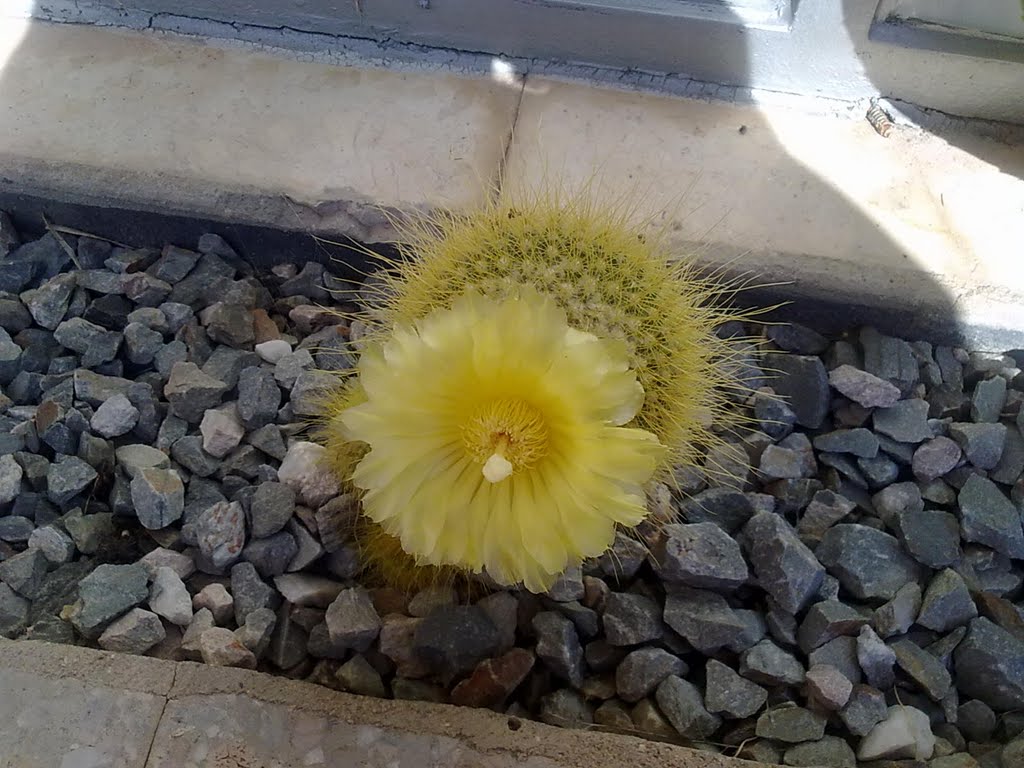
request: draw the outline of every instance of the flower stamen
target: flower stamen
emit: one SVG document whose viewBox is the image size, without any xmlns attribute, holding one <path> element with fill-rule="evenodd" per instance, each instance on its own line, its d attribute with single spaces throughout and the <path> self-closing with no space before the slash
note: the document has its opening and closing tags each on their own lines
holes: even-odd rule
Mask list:
<svg viewBox="0 0 1024 768">
<path fill-rule="evenodd" d="M 519 470 L 530 467 L 546 455 L 548 448 L 548 429 L 545 419 L 537 409 L 520 399 L 498 398 L 479 407 L 462 430 L 464 443 L 468 452 L 482 467 L 483 476 L 491 483 L 500 482 Z"/>
</svg>

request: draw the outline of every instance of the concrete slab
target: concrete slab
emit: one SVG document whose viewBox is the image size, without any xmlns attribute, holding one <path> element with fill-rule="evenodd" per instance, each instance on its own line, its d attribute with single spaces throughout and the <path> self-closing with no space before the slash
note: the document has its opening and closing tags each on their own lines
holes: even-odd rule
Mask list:
<svg viewBox="0 0 1024 768">
<path fill-rule="evenodd" d="M 672 745 L 625 736 L 556 728 L 480 710 L 419 702 L 383 700 L 340 693 L 316 685 L 251 671 L 166 661 L 32 641 L 0 641 L 0 768 L 215 768 L 269 766 L 365 766 L 369 768 L 513 768 L 598 768 L 627 765 L 631 768 L 753 768 L 756 764 Z"/>
<path fill-rule="evenodd" d="M 995 323 L 1024 340 L 1024 272 L 1013 267 L 1024 242 L 1024 149 L 970 136 L 942 137 L 898 126 L 884 139 L 865 121 L 835 119 L 782 108 L 769 109 L 601 89 L 531 78 L 527 83 L 506 168 L 504 192 L 511 195 L 556 181 L 572 188 L 589 181 L 615 194 L 634 190 L 641 198 L 640 212 L 669 227 L 679 253 L 696 252 L 699 261 L 714 266 L 727 263 L 763 282 L 792 282 L 783 292 L 790 298 L 818 298 L 842 307 L 897 307 L 919 328 L 954 321 L 979 340 L 978 322 Z M 995 312 L 986 303 L 998 295 L 1004 306 Z"/>
<path fill-rule="evenodd" d="M 133 205 L 155 210 L 300 229 L 333 230 L 372 241 L 385 222 L 374 206 L 467 205 L 479 201 L 495 178 L 506 147 L 520 92 L 489 80 L 337 67 L 158 36 L 99 28 L 0 18 L 0 173 L 26 193 L 51 190 L 55 196 Z"/>
</svg>

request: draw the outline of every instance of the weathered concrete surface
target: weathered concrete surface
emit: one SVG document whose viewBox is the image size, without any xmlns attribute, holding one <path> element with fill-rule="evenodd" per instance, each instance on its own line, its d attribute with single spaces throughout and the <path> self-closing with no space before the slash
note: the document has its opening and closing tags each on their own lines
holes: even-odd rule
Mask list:
<svg viewBox="0 0 1024 768">
<path fill-rule="evenodd" d="M 165 661 L 31 641 L 0 640 L 0 768 L 49 768 L 53 766 L 116 766 L 120 768 L 227 768 L 231 766 L 335 766 L 459 768 L 595 768 L 627 765 L 633 768 L 739 768 L 756 764 L 633 737 L 563 729 L 508 718 L 494 712 L 427 703 L 384 700 L 348 695 L 310 684 L 248 671 Z"/>
</svg>

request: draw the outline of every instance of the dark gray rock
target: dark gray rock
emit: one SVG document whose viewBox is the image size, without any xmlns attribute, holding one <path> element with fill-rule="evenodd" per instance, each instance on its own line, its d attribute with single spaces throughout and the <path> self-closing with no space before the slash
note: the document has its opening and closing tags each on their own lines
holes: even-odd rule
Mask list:
<svg viewBox="0 0 1024 768">
<path fill-rule="evenodd" d="M 76 287 L 76 276 L 72 273 L 67 273 L 56 276 L 42 285 L 38 288 L 25 291 L 20 295 L 21 302 L 28 310 L 38 325 L 49 330 L 55 330 L 64 318 L 68 310 L 71 297 Z"/>
<path fill-rule="evenodd" d="M 322 411 L 322 401 L 325 394 L 337 387 L 338 381 L 337 376 L 318 370 L 310 370 L 299 374 L 291 391 L 291 405 L 296 416 L 316 416 Z"/>
<path fill-rule="evenodd" d="M 584 668 L 583 663 L 584 653 L 576 630 L 572 622 L 560 614 L 548 611 L 539 613 L 532 619 L 532 628 L 537 638 L 536 655 L 557 677 L 566 681 L 577 688 L 582 685 L 584 677 Z"/>
<path fill-rule="evenodd" d="M 122 342 L 122 334 L 108 330 L 81 318 L 72 318 L 61 323 L 54 332 L 54 337 L 61 345 L 78 353 L 85 368 L 92 368 L 115 359 Z"/>
<path fill-rule="evenodd" d="M 267 578 L 279 575 L 285 572 L 298 551 L 298 546 L 294 537 L 288 532 L 282 531 L 265 538 L 252 540 L 243 549 L 242 558 L 254 565 L 262 577 Z"/>
<path fill-rule="evenodd" d="M 24 517 L 13 515 L 6 517 L 0 517 L 0 541 L 12 543 L 22 543 L 27 542 L 35 528 L 32 521 Z"/>
<path fill-rule="evenodd" d="M 777 344 L 780 348 L 789 352 L 806 355 L 819 355 L 828 349 L 828 340 L 816 331 L 796 323 L 787 323 L 783 324 L 769 324 L 766 328 L 766 332 L 769 338 Z"/>
<path fill-rule="evenodd" d="M 926 590 L 917 622 L 921 626 L 943 633 L 967 623 L 979 614 L 963 579 L 956 571 L 948 568 L 934 575 Z"/>
<path fill-rule="evenodd" d="M 767 690 L 742 677 L 729 667 L 718 661 L 712 659 L 707 662 L 706 671 L 706 682 L 705 705 L 709 712 L 721 714 L 731 718 L 740 719 L 750 717 L 757 713 L 767 700 Z"/>
<path fill-rule="evenodd" d="M 939 436 L 921 444 L 914 452 L 912 464 L 914 474 L 919 480 L 930 481 L 943 476 L 952 470 L 959 463 L 962 454 L 958 444 L 946 436 Z"/>
<path fill-rule="evenodd" d="M 237 626 L 244 626 L 248 617 L 252 612 L 264 608 L 276 610 L 281 603 L 281 599 L 277 592 L 260 578 L 253 565 L 247 562 L 241 562 L 232 566 L 230 573 L 230 589 L 233 602 L 235 619 Z"/>
<path fill-rule="evenodd" d="M 783 397 L 796 416 L 796 423 L 807 428 L 816 429 L 821 426 L 827 413 L 830 399 L 828 379 L 824 366 L 819 358 L 815 357 L 774 353 L 769 353 L 764 356 L 764 369 L 776 372 L 768 382 L 778 395 Z"/>
<path fill-rule="evenodd" d="M 196 476 L 207 477 L 215 473 L 220 466 L 220 461 L 203 450 L 203 437 L 196 435 L 187 435 L 175 441 L 170 449 L 172 458 Z"/>
<path fill-rule="evenodd" d="M 918 380 L 919 368 L 911 345 L 904 340 L 882 335 L 875 328 L 865 327 L 860 331 L 860 340 L 864 355 L 864 370 L 897 386 L 903 393 L 907 393 Z"/>
<path fill-rule="evenodd" d="M 546 596 L 550 599 L 557 602 L 569 602 L 582 599 L 584 595 L 584 587 L 582 581 L 582 569 L 578 566 L 570 566 L 560 575 L 547 591 Z"/>
<path fill-rule="evenodd" d="M 166 300 L 171 290 L 171 286 L 166 282 L 145 273 L 139 272 L 126 277 L 123 283 L 125 296 L 139 306 L 156 307 Z"/>
<path fill-rule="evenodd" d="M 148 270 L 150 274 L 159 279 L 171 284 L 177 283 L 185 278 L 193 268 L 201 255 L 175 246 L 169 245 L 164 247 L 161 255 Z"/>
<path fill-rule="evenodd" d="M 76 369 L 73 375 L 74 396 L 94 407 L 99 407 L 104 401 L 117 394 L 127 395 L 132 385 L 131 381 L 118 377 L 104 375 L 83 369 Z"/>
<path fill-rule="evenodd" d="M 875 611 L 875 628 L 881 637 L 886 638 L 906 633 L 915 621 L 922 605 L 922 591 L 918 583 L 914 582 L 903 585 L 896 593 L 894 597 Z"/>
<path fill-rule="evenodd" d="M 837 637 L 845 635 L 856 635 L 869 620 L 856 610 L 836 600 L 826 600 L 814 604 L 807 612 L 798 630 L 798 639 L 801 650 L 807 653 Z"/>
<path fill-rule="evenodd" d="M 835 736 L 826 736 L 816 741 L 798 744 L 786 750 L 783 759 L 783 764 L 791 766 L 820 766 L 825 765 L 837 768 L 855 768 L 857 763 L 855 753 L 845 739 Z"/>
<path fill-rule="evenodd" d="M 957 726 L 967 739 L 976 742 L 986 742 L 991 740 L 997 727 L 997 717 L 993 710 L 985 703 L 977 699 L 972 699 L 960 705 L 957 710 Z"/>
<path fill-rule="evenodd" d="M 678 676 L 673 675 L 665 679 L 657 688 L 655 698 L 660 710 L 679 734 L 686 738 L 696 740 L 709 738 L 722 724 L 722 718 L 707 711 L 704 705 L 701 693 L 694 685 Z"/>
<path fill-rule="evenodd" d="M 630 652 L 619 664 L 615 672 L 616 690 L 620 698 L 627 702 L 634 703 L 649 695 L 664 679 L 671 675 L 685 676 L 689 669 L 683 660 L 661 648 L 645 647 Z"/>
<path fill-rule="evenodd" d="M 842 429 L 820 435 L 814 438 L 813 445 L 818 451 L 846 453 L 865 458 L 873 458 L 878 455 L 879 447 L 878 439 L 870 430 L 863 428 Z"/>
<path fill-rule="evenodd" d="M 40 550 L 30 549 L 10 557 L 0 563 L 0 580 L 20 595 L 31 600 L 38 596 L 48 569 L 48 562 L 44 554 Z"/>
<path fill-rule="evenodd" d="M 594 562 L 603 577 L 622 583 L 632 579 L 643 564 L 648 555 L 647 546 L 636 539 L 617 530 L 612 546 Z"/>
<path fill-rule="evenodd" d="M 251 525 L 252 535 L 256 538 L 263 538 L 271 535 L 283 529 L 295 512 L 296 496 L 295 491 L 290 487 L 280 482 L 268 482 L 260 485 L 257 489 L 250 504 L 249 517 Z"/>
<path fill-rule="evenodd" d="M 594 721 L 594 713 L 593 708 L 579 692 L 563 688 L 545 696 L 541 699 L 540 718 L 542 722 L 562 728 L 589 729 Z"/>
<path fill-rule="evenodd" d="M 255 340 L 255 333 L 252 314 L 251 310 L 239 304 L 218 302 L 202 313 L 202 317 L 210 338 L 216 342 L 235 348 L 240 348 L 251 346 Z"/>
<path fill-rule="evenodd" d="M 165 528 L 181 518 L 184 510 L 184 484 L 176 471 L 162 469 L 150 468 L 139 470 L 131 481 L 130 490 L 132 503 L 141 524 L 149 530 L 157 530 Z"/>
<path fill-rule="evenodd" d="M 826 665 L 834 667 L 840 671 L 854 684 L 861 682 L 862 678 L 862 671 L 859 665 L 857 650 L 857 639 L 849 636 L 841 636 L 829 641 L 813 651 L 808 656 L 808 664 L 810 668 L 816 665 Z"/>
<path fill-rule="evenodd" d="M 95 640 L 112 621 L 147 600 L 149 596 L 147 571 L 142 564 L 122 565 L 103 564 L 99 566 L 81 581 L 78 588 L 79 596 L 71 611 L 70 621 L 84 637 Z"/>
<path fill-rule="evenodd" d="M 17 334 L 32 326 L 33 318 L 27 309 L 18 298 L 14 297 L 9 298 L 4 295 L 0 295 L 0 328 L 11 334 Z"/>
<path fill-rule="evenodd" d="M 876 724 L 884 720 L 888 713 L 888 707 L 885 700 L 885 695 L 880 691 L 870 686 L 864 685 L 855 685 L 846 706 L 839 712 L 839 717 L 844 726 L 855 736 L 866 736 Z"/>
<path fill-rule="evenodd" d="M 163 393 L 168 399 L 172 413 L 190 423 L 198 425 L 207 410 L 219 404 L 223 396 L 229 388 L 226 383 L 203 373 L 194 363 L 185 362 L 174 365 Z"/>
<path fill-rule="evenodd" d="M 911 510 L 896 515 L 894 528 L 900 540 L 906 549 L 915 560 L 933 569 L 943 568 L 955 564 L 961 558 L 959 524 L 955 517 L 949 513 L 933 510 L 917 511 Z"/>
<path fill-rule="evenodd" d="M 756 732 L 758 737 L 789 743 L 796 743 L 820 740 L 824 734 L 826 718 L 819 714 L 792 704 L 769 709 L 757 719 Z"/>
<path fill-rule="evenodd" d="M 979 469 L 986 470 L 994 469 L 1000 461 L 1006 441 L 1006 437 L 1008 429 L 1006 425 L 998 423 L 961 423 L 955 422 L 949 425 L 949 434 L 958 444 L 969 462 Z"/>
<path fill-rule="evenodd" d="M 664 537 L 660 539 L 652 553 L 659 575 L 666 581 L 704 589 L 731 591 L 745 583 L 749 575 L 739 544 L 720 527 L 712 523 L 666 525 L 663 529 Z"/>
<path fill-rule="evenodd" d="M 1008 427 L 1002 453 L 999 461 L 995 468 L 988 475 L 993 481 L 1007 485 L 1014 485 L 1024 473 L 1024 437 L 1018 425 Z M 1018 417 L 1019 422 L 1022 417 Z"/>
<path fill-rule="evenodd" d="M 138 322 L 130 322 L 123 328 L 125 353 L 129 362 L 138 365 L 147 365 L 152 362 L 157 353 L 163 348 L 164 343 L 162 334 Z"/>
<path fill-rule="evenodd" d="M 782 400 L 773 394 L 767 394 L 763 392 L 757 392 L 754 397 L 754 415 L 758 422 L 759 429 L 773 439 L 777 440 L 783 438 L 791 433 L 796 422 L 796 415 L 790 407 Z"/>
<path fill-rule="evenodd" d="M 894 678 L 893 667 L 896 662 L 896 654 L 879 637 L 877 633 L 869 626 L 863 626 L 858 634 L 856 647 L 858 662 L 870 685 L 879 689 L 886 690 L 894 684 Z"/>
<path fill-rule="evenodd" d="M 909 640 L 905 639 L 891 644 L 891 648 L 896 655 L 897 665 L 931 698 L 935 701 L 940 701 L 949 693 L 952 683 L 950 674 L 936 657 Z"/>
<path fill-rule="evenodd" d="M 416 656 L 445 678 L 449 679 L 471 671 L 482 660 L 495 654 L 501 642 L 500 633 L 485 612 L 477 606 L 443 606 L 434 611 L 419 623 L 414 636 L 413 649 Z M 563 639 L 571 632 L 575 632 L 572 622 L 556 613 L 548 612 L 540 615 L 554 617 L 544 620 L 554 626 L 557 620 L 565 633 Z M 557 638 L 551 637 L 552 647 L 545 646 L 545 652 L 554 660 L 556 652 Z"/>
<path fill-rule="evenodd" d="M 793 449 L 780 445 L 768 445 L 762 453 L 758 470 L 761 477 L 768 479 L 793 479 L 810 477 L 816 472 L 816 466 L 812 452 Z M 795 433 L 785 439 L 788 440 L 801 433 Z"/>
<path fill-rule="evenodd" d="M 971 399 L 970 414 L 971 420 L 975 422 L 993 423 L 998 422 L 1004 405 L 1006 401 L 1007 387 L 1006 379 L 998 375 L 980 382 L 976 386 Z"/>
<path fill-rule="evenodd" d="M 58 505 L 62 505 L 86 490 L 98 477 L 96 470 L 84 461 L 74 456 L 66 456 L 49 465 L 47 472 L 47 494 L 49 499 Z"/>
<path fill-rule="evenodd" d="M 660 614 L 661 610 L 656 601 L 642 595 L 627 593 L 611 593 L 607 599 L 603 620 L 606 636 L 609 644 L 622 646 L 635 645 L 661 638 L 663 631 L 663 626 Z"/>
<path fill-rule="evenodd" d="M 899 465 L 884 455 L 880 455 L 872 459 L 858 458 L 857 465 L 867 481 L 869 488 L 874 489 L 882 488 L 892 483 L 898 478 L 900 471 Z"/>
<path fill-rule="evenodd" d="M 1024 531 L 1021 526 L 1020 514 L 1014 505 L 998 487 L 988 479 L 973 475 L 964 484 L 958 496 L 961 521 L 961 534 L 964 540 L 984 545 L 1008 556 L 1019 559 L 1024 558 Z"/>
<path fill-rule="evenodd" d="M 900 388 L 866 371 L 861 370 L 851 365 L 841 365 L 829 372 L 828 376 L 830 385 L 843 395 L 865 407 L 891 407 L 900 399 Z"/>
<path fill-rule="evenodd" d="M 792 614 L 796 614 L 805 607 L 821 586 L 825 571 L 812 552 L 802 543 L 793 529 L 781 516 L 771 513 L 760 513 L 752 518 L 743 529 L 743 544 L 758 584 L 785 610 Z"/>
<path fill-rule="evenodd" d="M 236 387 L 241 371 L 248 367 L 260 365 L 260 357 L 252 351 L 237 349 L 222 345 L 216 347 L 202 366 L 203 373 L 225 383 L 228 389 Z"/>
<path fill-rule="evenodd" d="M 665 623 L 697 649 L 704 653 L 709 654 L 736 641 L 737 637 L 746 631 L 746 623 L 740 619 L 722 596 L 713 592 L 685 587 L 672 588 L 666 599 L 664 613 Z"/>
<path fill-rule="evenodd" d="M 8 385 L 22 369 L 21 363 L 22 349 L 10 336 L 6 330 L 0 329 L 0 385 Z"/>
<path fill-rule="evenodd" d="M 9 503 L 17 498 L 19 494 L 22 480 L 25 474 L 23 469 L 14 456 L 10 455 L 2 455 L 0 459 L 0 505 Z"/>
<path fill-rule="evenodd" d="M 1024 643 L 986 618 L 976 618 L 970 623 L 967 635 L 954 652 L 955 671 L 960 692 L 983 702 L 998 712 L 1021 709 L 1024 705 Z"/>
<path fill-rule="evenodd" d="M 94 431 L 103 437 L 108 438 L 120 437 L 131 431 L 138 423 L 140 412 L 131 402 L 126 395 L 118 394 L 106 400 L 98 407 L 90 421 L 90 425 Z"/>
<path fill-rule="evenodd" d="M 924 576 L 924 569 L 904 553 L 895 537 L 864 525 L 842 524 L 834 527 L 825 533 L 815 553 L 820 561 L 848 592 L 860 599 L 891 599 L 901 587 L 910 582 L 917 582 Z"/>
<path fill-rule="evenodd" d="M 897 441 L 905 443 L 919 443 L 935 437 L 927 421 L 929 406 L 926 400 L 916 399 L 899 401 L 889 408 L 879 408 L 873 414 L 873 421 L 875 430 Z"/>
<path fill-rule="evenodd" d="M 0 637 L 13 639 L 20 635 L 27 628 L 28 624 L 30 601 L 26 598 L 19 595 L 6 584 L 0 582 Z"/>
<path fill-rule="evenodd" d="M 730 534 L 740 530 L 755 512 L 751 499 L 747 494 L 728 488 L 713 488 L 700 492 L 681 505 L 681 517 L 689 523 L 694 524 L 708 522 L 718 525 Z"/>
<path fill-rule="evenodd" d="M 249 367 L 240 371 L 238 383 L 238 410 L 241 421 L 247 430 L 257 429 L 273 422 L 281 405 L 281 392 L 272 374 L 266 369 L 259 367 Z"/>
<path fill-rule="evenodd" d="M 772 687 L 782 685 L 801 685 L 805 677 L 805 669 L 795 656 L 784 650 L 767 638 L 741 654 L 739 671 L 742 676 L 755 682 Z"/>
<path fill-rule="evenodd" d="M 268 456 L 278 460 L 283 460 L 287 452 L 287 448 L 278 425 L 271 424 L 256 430 L 248 434 L 245 439 L 248 443 Z"/>
</svg>

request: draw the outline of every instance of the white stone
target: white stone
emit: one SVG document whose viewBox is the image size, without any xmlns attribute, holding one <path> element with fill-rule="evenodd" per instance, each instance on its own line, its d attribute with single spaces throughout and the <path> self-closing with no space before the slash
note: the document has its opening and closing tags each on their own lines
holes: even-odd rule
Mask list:
<svg viewBox="0 0 1024 768">
<path fill-rule="evenodd" d="M 223 458 L 240 443 L 245 431 L 237 413 L 237 404 L 229 403 L 223 407 L 206 410 L 200 426 L 200 431 L 203 437 L 203 449 L 209 454 L 217 458 Z"/>
<path fill-rule="evenodd" d="M 288 602 L 300 606 L 327 608 L 337 597 L 346 586 L 342 583 L 319 576 L 299 573 L 287 573 L 274 577 L 275 586 Z"/>
<path fill-rule="evenodd" d="M 221 583 L 213 583 L 207 585 L 195 595 L 192 602 L 193 608 L 197 611 L 204 609 L 208 610 L 217 624 L 222 625 L 234 617 L 233 597 Z"/>
<path fill-rule="evenodd" d="M 158 615 L 179 626 L 186 627 L 191 623 L 193 615 L 192 606 L 192 600 L 184 583 L 177 573 L 169 567 L 161 566 L 156 569 L 150 589 L 150 595 L 149 604 L 152 611 Z"/>
<path fill-rule="evenodd" d="M 192 558 L 185 554 L 163 547 L 158 547 L 141 558 L 139 562 L 146 567 L 151 577 L 155 576 L 157 569 L 165 566 L 174 571 L 180 579 L 186 579 L 195 572 L 195 564 Z"/>
<path fill-rule="evenodd" d="M 18 495 L 23 474 L 22 468 L 16 461 L 13 456 L 8 454 L 0 457 L 0 504 L 5 504 L 15 499 Z"/>
<path fill-rule="evenodd" d="M 931 730 L 929 718 L 924 712 L 910 706 L 890 706 L 886 719 L 874 726 L 870 732 L 862 739 L 857 752 L 857 759 L 863 761 L 882 759 L 904 759 L 929 760 L 933 754 L 936 740 Z"/>
<path fill-rule="evenodd" d="M 273 339 L 255 345 L 255 352 L 265 361 L 272 364 L 276 364 L 280 359 L 291 352 L 291 345 L 286 341 L 282 339 Z"/>
<path fill-rule="evenodd" d="M 293 488 L 303 504 L 314 509 L 319 507 L 340 493 L 340 484 L 324 464 L 326 449 L 322 446 L 313 443 L 300 441 L 291 445 L 278 471 L 278 480 Z"/>
</svg>

